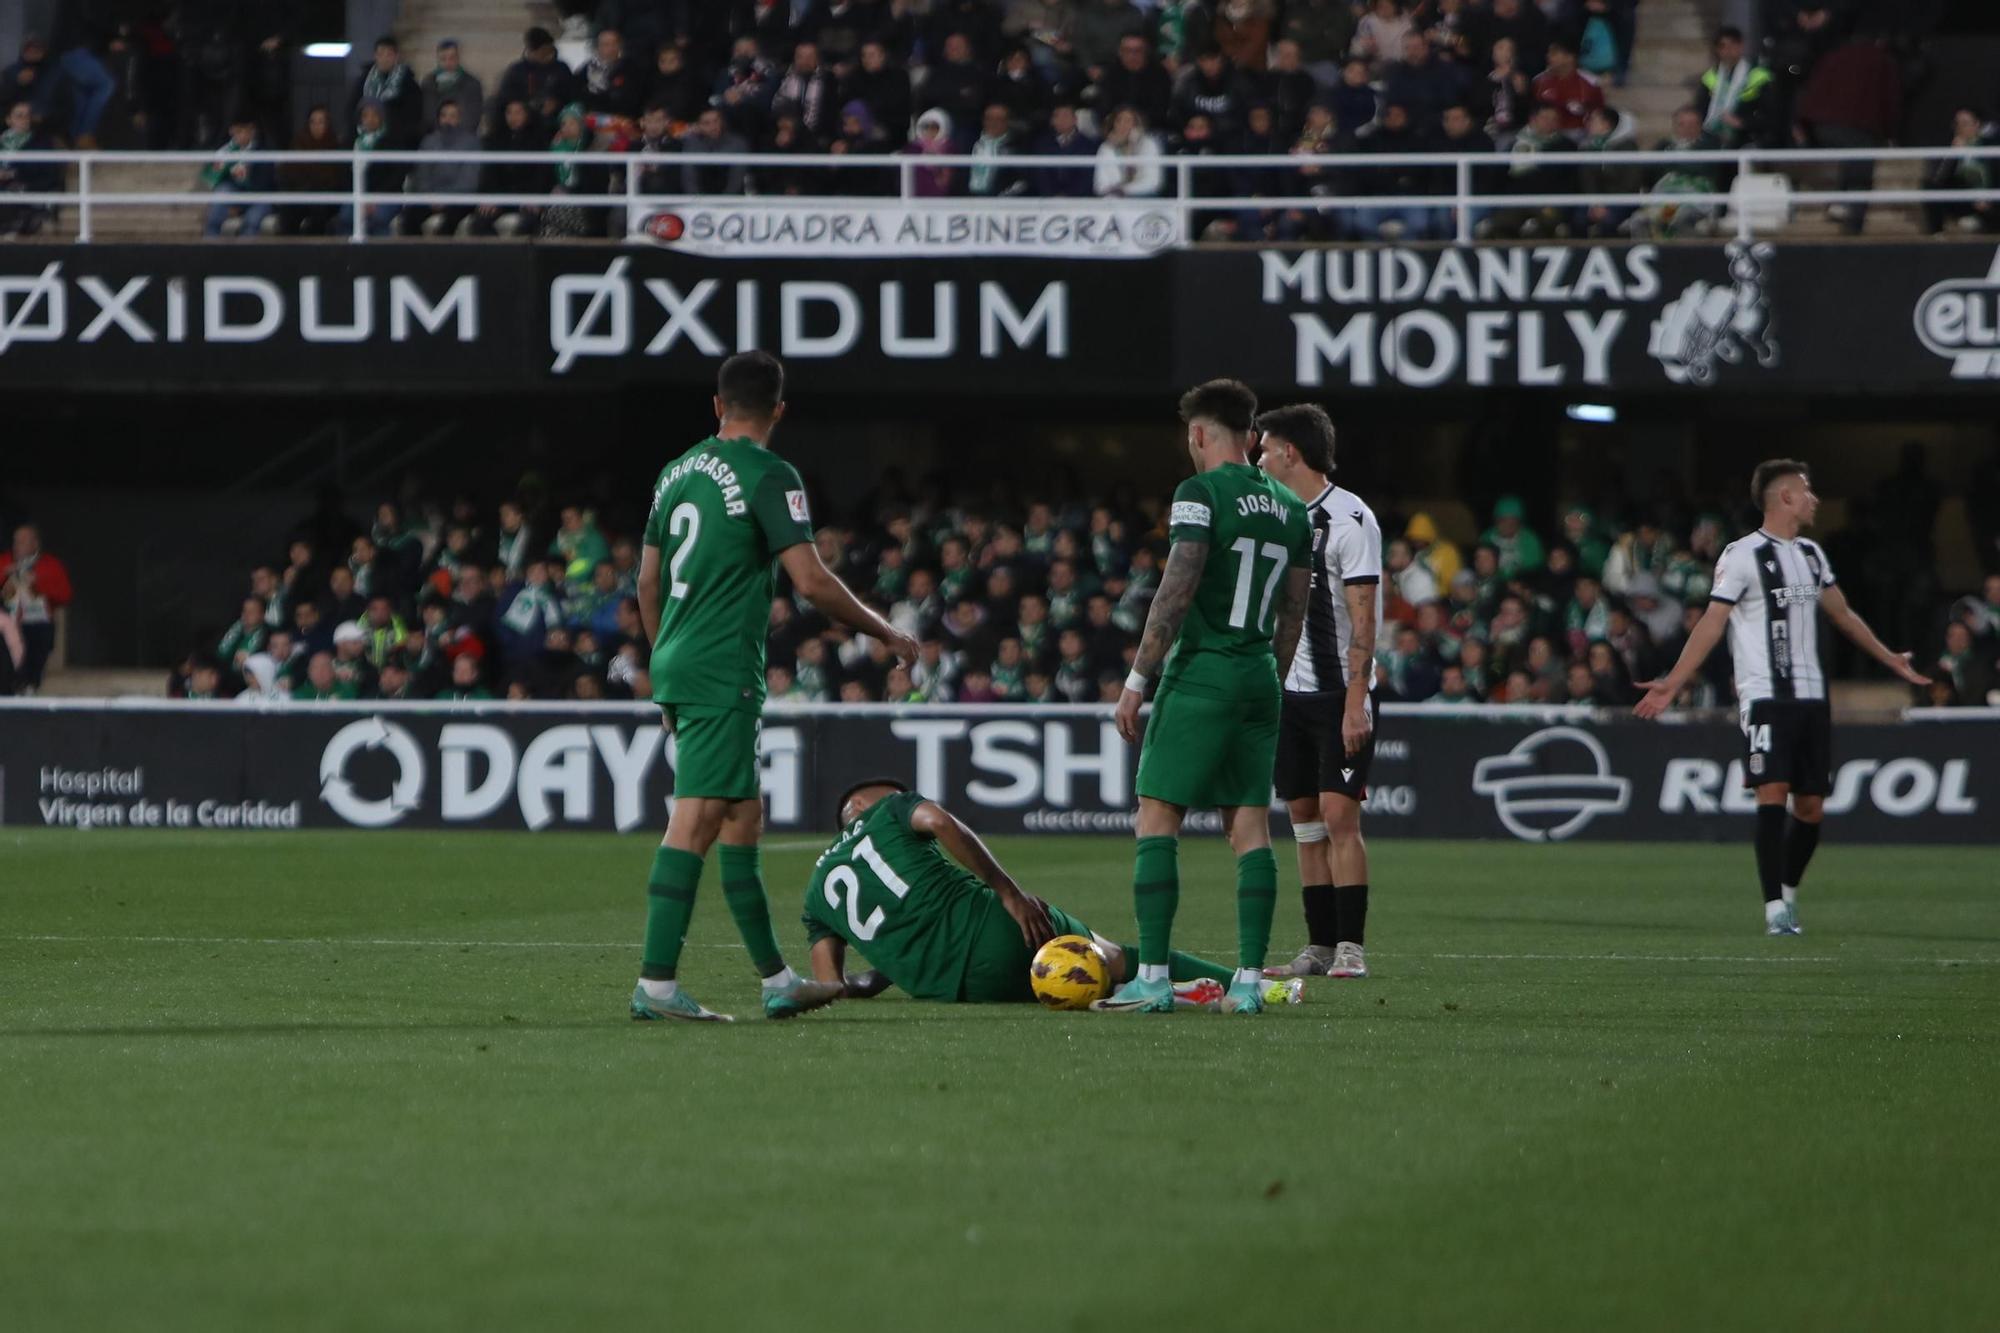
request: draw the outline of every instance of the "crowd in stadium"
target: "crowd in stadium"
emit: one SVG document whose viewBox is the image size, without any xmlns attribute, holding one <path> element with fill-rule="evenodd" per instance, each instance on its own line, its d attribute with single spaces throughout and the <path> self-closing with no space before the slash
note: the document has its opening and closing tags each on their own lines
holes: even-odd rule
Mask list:
<svg viewBox="0 0 2000 1333">
<path fill-rule="evenodd" d="M 508 501 L 492 517 L 466 499 L 406 515 L 390 502 L 340 550 L 295 540 L 283 561 L 253 570 L 236 618 L 178 668 L 170 692 L 191 697 L 311 701 L 325 699 L 647 699 L 649 651 L 634 598 L 640 553 L 633 537 L 603 532 L 587 507 L 563 505 L 545 522 L 528 505 Z M 866 524 L 822 526 L 817 541 L 826 563 L 923 647 L 913 668 L 898 667 L 881 644 L 833 626 L 782 588 L 769 623 L 769 697 L 778 701 L 1026 703 L 1116 701 L 1161 570 L 1165 546 L 1160 502 L 1123 496 L 1078 500 L 947 498 L 931 488 L 890 488 L 865 506 Z M 1735 532 L 1715 510 L 1611 519 L 1582 505 L 1533 516 L 1516 497 L 1501 497 L 1477 540 L 1461 548 L 1425 512 L 1383 513 L 1386 542 L 1378 686 L 1392 701 L 1625 704 L 1671 664 L 1706 600 L 1716 556 Z M 2000 689 L 2000 572 L 1955 602 L 1935 582 L 1928 545 L 1900 538 L 1869 548 L 1866 528 L 1927 532 L 1939 494 L 1920 468 L 1894 477 L 1827 547 L 1851 599 L 1901 642 L 1923 646 L 1940 682 L 1923 702 L 1979 705 Z M 1684 702 L 1727 706 L 1731 684 L 1726 654 L 1716 654 Z M 1979 509 L 1991 568 L 2000 571 L 2000 476 Z"/>
<path fill-rule="evenodd" d="M 1473 181 L 1482 194 L 1652 193 L 1647 207 L 1481 208 L 1480 236 L 1682 234 L 1710 229 L 1718 209 L 1675 205 L 1675 196 L 1727 189 L 1733 173 L 1696 160 L 1650 168 L 1592 162 L 1602 150 L 1793 146 L 1868 149 L 1902 138 L 1906 89 L 1930 10 L 1886 0 L 1769 0 L 1761 52 L 1730 28 L 1718 34 L 1712 66 L 1688 71 L 1689 103 L 1666 125 L 1642 125 L 1616 105 L 1633 53 L 1637 0 L 630 0 L 569 1 L 563 36 L 530 28 L 519 60 L 500 72 L 464 69 L 456 42 L 418 53 L 381 39 L 336 107 L 295 106 L 288 61 L 299 15 L 292 4 L 220 0 L 107 0 L 67 7 L 78 16 L 53 40 L 31 37 L 0 79 L 10 116 L 0 149 L 94 144 L 114 126 L 155 146 L 219 150 L 202 183 L 217 194 L 203 227 L 210 234 L 342 232 L 354 219 L 338 206 L 232 204 L 238 191 L 348 189 L 347 166 L 232 163 L 244 149 L 443 150 L 467 160 L 369 168 L 370 192 L 516 195 L 521 205 L 371 205 L 363 222 L 372 233 L 606 235 L 617 219 L 575 198 L 624 192 L 623 173 L 586 165 L 477 163 L 474 150 L 779 152 L 828 156 L 829 168 L 648 165 L 637 188 L 651 194 L 898 194 L 905 166 L 916 196 L 1145 196 L 1170 192 L 1172 160 L 1242 152 L 1298 156 L 1297 168 L 1196 170 L 1190 188 L 1200 197 L 1392 198 L 1452 192 L 1450 169 L 1366 166 L 1368 155 L 1437 151 L 1494 155 Z M 1454 234 L 1444 208 L 1221 209 L 1195 219 L 1209 239 L 1441 238 Z M 1988 184 L 1988 163 L 1940 157 L 1929 184 L 1968 191 Z M 1974 202 L 1927 209 L 1929 228 L 1988 229 L 1994 210 Z M 0 159 L 0 189 L 50 188 L 55 169 Z M 1978 109 L 1963 108 L 1950 131 L 1953 146 L 1986 145 L 1999 138 Z M 1872 164 L 1843 163 L 1841 188 L 1870 189 Z M 47 210 L 10 210 L 0 230 L 34 230 Z M 1076 168 L 1010 167 L 1024 154 L 1077 158 Z M 982 158 L 970 168 L 908 164 L 947 152 Z M 1837 210 L 1848 231 L 1862 230 L 1865 208 Z M 1315 161 L 1331 154 L 1360 155 L 1336 167 Z"/>
</svg>

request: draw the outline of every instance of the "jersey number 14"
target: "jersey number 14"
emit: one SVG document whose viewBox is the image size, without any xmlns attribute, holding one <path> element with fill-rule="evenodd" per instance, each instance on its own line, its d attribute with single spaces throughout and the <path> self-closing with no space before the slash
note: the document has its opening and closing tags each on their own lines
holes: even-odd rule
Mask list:
<svg viewBox="0 0 2000 1333">
<path fill-rule="evenodd" d="M 880 906 L 873 907 L 865 919 L 859 915 L 860 879 L 852 864 L 841 864 L 830 870 L 823 883 L 823 890 L 828 906 L 836 910 L 842 910 L 842 894 L 845 898 L 844 910 L 853 936 L 860 941 L 872 940 L 883 923 L 884 914 Z M 854 848 L 853 856 L 868 866 L 878 880 L 900 901 L 908 894 L 910 886 L 888 865 L 874 846 L 871 837 L 865 837 Z"/>
</svg>

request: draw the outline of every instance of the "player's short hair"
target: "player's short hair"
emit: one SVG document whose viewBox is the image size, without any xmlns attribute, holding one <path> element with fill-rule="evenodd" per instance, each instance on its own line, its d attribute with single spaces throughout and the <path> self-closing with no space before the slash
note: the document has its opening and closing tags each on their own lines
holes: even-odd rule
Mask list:
<svg viewBox="0 0 2000 1333">
<path fill-rule="evenodd" d="M 834 824 L 837 829 L 843 822 L 842 816 L 849 801 L 861 791 L 877 787 L 888 787 L 899 793 L 906 793 L 912 790 L 909 786 L 898 779 L 887 777 L 874 777 L 861 780 L 853 784 L 840 795 L 834 809 Z"/>
<path fill-rule="evenodd" d="M 1308 467 L 1322 475 L 1334 472 L 1335 428 L 1327 412 L 1318 404 L 1292 404 L 1266 412 L 1257 418 L 1255 424 L 1259 432 L 1282 440 L 1294 447 Z"/>
<path fill-rule="evenodd" d="M 1251 430 L 1256 418 L 1258 402 L 1255 392 L 1240 381 L 1226 378 L 1208 381 L 1188 390 L 1179 401 L 1179 413 L 1183 422 L 1192 422 L 1198 419 L 1212 420 L 1226 429 L 1241 434 Z"/>
<path fill-rule="evenodd" d="M 784 368 L 777 358 L 760 349 L 732 355 L 721 365 L 717 381 L 717 394 L 725 407 L 758 417 L 770 417 L 784 398 Z"/>
<path fill-rule="evenodd" d="M 1809 468 L 1804 462 L 1791 459 L 1772 459 L 1760 463 L 1753 472 L 1750 489 L 1753 503 L 1761 510 L 1765 505 L 1767 495 L 1771 486 L 1788 476 L 1809 476 Z"/>
</svg>

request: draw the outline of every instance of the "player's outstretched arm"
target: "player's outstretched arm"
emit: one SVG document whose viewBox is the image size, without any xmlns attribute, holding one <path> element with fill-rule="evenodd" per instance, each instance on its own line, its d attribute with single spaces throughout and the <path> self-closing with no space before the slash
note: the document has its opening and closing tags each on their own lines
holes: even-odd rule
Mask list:
<svg viewBox="0 0 2000 1333">
<path fill-rule="evenodd" d="M 827 568 L 814 544 L 800 541 L 782 551 L 778 559 L 795 588 L 825 614 L 848 627 L 882 640 L 905 666 L 914 663 L 919 648 L 914 639 L 896 629 L 884 618 L 860 601 L 837 575 Z"/>
<path fill-rule="evenodd" d="M 1053 928 L 1044 902 L 1023 892 L 974 831 L 937 803 L 927 801 L 919 804 L 910 819 L 910 826 L 916 833 L 934 838 L 953 859 L 992 889 L 1020 928 L 1029 947 L 1035 950 L 1053 936 Z"/>
<path fill-rule="evenodd" d="M 641 563 L 636 588 L 640 617 L 647 644 L 657 642 L 661 615 L 661 555 L 659 546 L 648 544 L 642 547 Z"/>
<path fill-rule="evenodd" d="M 1177 639 L 1200 583 L 1209 552 L 1207 543 L 1183 540 L 1173 543 L 1159 588 L 1153 598 L 1132 671 L 1114 714 L 1119 735 L 1130 744 L 1139 739 L 1138 716 L 1143 699 L 1143 683 L 1153 678 Z"/>
<path fill-rule="evenodd" d="M 1634 707 L 1635 714 L 1642 719 L 1656 718 L 1662 714 L 1719 643 L 1725 631 L 1732 608 L 1731 603 L 1713 600 L 1691 633 L 1677 663 L 1667 675 L 1651 682 L 1637 682 L 1647 691 Z"/>
<path fill-rule="evenodd" d="M 1905 681 L 1919 687 L 1928 686 L 1932 680 L 1913 669 L 1909 653 L 1898 653 L 1884 645 L 1846 599 L 1839 585 L 1829 585 L 1821 593 L 1821 604 L 1834 626 L 1878 662 Z"/>
</svg>

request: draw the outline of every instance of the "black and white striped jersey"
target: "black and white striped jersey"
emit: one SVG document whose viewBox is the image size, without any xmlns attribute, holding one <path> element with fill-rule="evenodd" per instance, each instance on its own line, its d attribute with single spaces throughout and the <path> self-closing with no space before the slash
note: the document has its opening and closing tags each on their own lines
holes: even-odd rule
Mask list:
<svg viewBox="0 0 2000 1333">
<path fill-rule="evenodd" d="M 1313 532 L 1313 577 L 1300 644 L 1285 682 L 1287 692 L 1306 693 L 1344 689 L 1353 628 L 1344 588 L 1354 584 L 1380 584 L 1382 539 L 1377 519 L 1370 508 L 1351 492 L 1331 484 L 1306 508 Z M 1379 639 L 1381 606 L 1379 595 L 1376 604 L 1376 628 Z"/>
<path fill-rule="evenodd" d="M 1825 700 L 1828 694 L 1819 649 L 1819 604 L 1822 590 L 1836 581 L 1822 548 L 1807 538 L 1784 540 L 1760 530 L 1726 546 L 1717 564 L 1711 599 L 1731 606 L 1729 638 L 1738 701 L 1743 705 L 1762 700 Z"/>
</svg>

